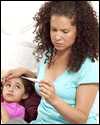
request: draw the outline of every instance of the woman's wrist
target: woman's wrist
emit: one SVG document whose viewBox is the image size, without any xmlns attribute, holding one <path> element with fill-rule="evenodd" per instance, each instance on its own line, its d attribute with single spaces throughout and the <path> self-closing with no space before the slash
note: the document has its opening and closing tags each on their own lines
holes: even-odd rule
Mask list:
<svg viewBox="0 0 100 125">
<path fill-rule="evenodd" d="M 52 106 L 56 107 L 55 106 L 57 105 L 58 105 L 58 104 L 60 100 L 61 99 L 57 96 L 55 96 L 55 98 L 52 102 Z"/>
<path fill-rule="evenodd" d="M 9 121 L 9 117 L 8 112 L 4 109 L 5 108 L 1 106 L 1 119 L 3 123 L 4 124 L 5 124 Z"/>
<path fill-rule="evenodd" d="M 32 77 L 32 78 L 36 77 L 36 76 L 35 72 L 33 72 L 30 70 L 26 68 L 22 68 L 23 75 L 27 76 L 28 77 Z"/>
</svg>

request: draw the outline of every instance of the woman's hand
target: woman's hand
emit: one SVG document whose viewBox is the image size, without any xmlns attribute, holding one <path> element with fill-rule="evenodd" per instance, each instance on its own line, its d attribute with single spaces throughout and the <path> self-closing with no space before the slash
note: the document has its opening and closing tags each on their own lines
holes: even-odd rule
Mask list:
<svg viewBox="0 0 100 125">
<path fill-rule="evenodd" d="M 40 95 L 45 98 L 45 100 L 51 104 L 52 106 L 54 103 L 54 101 L 56 101 L 57 96 L 55 92 L 54 84 L 51 82 L 46 81 L 42 80 L 42 82 L 41 80 L 39 84 L 40 90 Z"/>
<path fill-rule="evenodd" d="M 15 77 L 19 77 L 23 75 L 30 77 L 35 77 L 35 74 L 31 71 L 26 68 L 22 67 L 21 67 L 14 69 L 10 70 L 7 72 L 5 74 L 2 79 L 2 83 L 6 82 L 5 81 Z"/>
<path fill-rule="evenodd" d="M 5 81 L 15 77 L 18 77 L 22 75 L 27 71 L 24 70 L 26 69 L 21 67 L 19 68 L 18 68 L 10 70 L 7 72 L 5 74 L 2 78 L 2 82 L 6 82 Z"/>
<path fill-rule="evenodd" d="M 9 116 L 6 110 L 1 106 L 1 120 L 3 124 L 7 123 L 9 120 Z"/>
</svg>

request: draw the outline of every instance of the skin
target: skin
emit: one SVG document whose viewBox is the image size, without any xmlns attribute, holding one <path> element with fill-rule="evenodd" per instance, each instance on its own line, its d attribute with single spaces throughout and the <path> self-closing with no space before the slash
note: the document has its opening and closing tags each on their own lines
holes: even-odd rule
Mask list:
<svg viewBox="0 0 100 125">
<path fill-rule="evenodd" d="M 50 69 L 46 68 L 45 75 L 45 79 L 40 82 L 40 92 L 41 96 L 45 98 L 50 104 L 54 106 L 59 113 L 67 120 L 68 120 L 72 123 L 77 124 L 86 123 L 87 117 L 95 98 L 98 88 L 98 86 L 93 84 L 89 85 L 80 85 L 77 90 L 76 101 L 76 106 L 77 107 L 73 108 L 62 100 L 56 95 L 55 90 L 53 83 L 53 81 L 63 73 L 66 67 L 66 56 L 68 61 L 68 59 L 71 51 L 71 46 L 74 44 L 77 33 L 76 26 L 74 25 L 72 25 L 72 19 L 69 19 L 68 17 L 53 15 L 51 18 L 51 24 L 50 22 L 51 30 L 50 29 L 51 39 L 54 46 L 57 50 L 57 54 L 55 58 L 55 63 L 49 68 Z M 64 30 L 65 28 L 65 32 Z"/>
<path fill-rule="evenodd" d="M 5 100 L 5 101 L 10 102 L 19 102 L 21 100 L 26 98 L 27 96 L 27 94 L 25 94 L 25 89 L 23 84 L 22 84 L 20 79 L 19 78 L 16 78 L 12 79 L 6 82 L 3 86 L 3 90 L 2 94 L 3 92 L 3 96 Z"/>
<path fill-rule="evenodd" d="M 25 89 L 24 86 L 19 78 L 15 78 L 11 79 L 4 83 L 2 92 L 3 96 L 5 102 L 10 102 L 8 103 L 17 102 L 15 103 L 22 101 L 20 100 L 25 99 L 29 96 L 25 93 Z M 5 107 L 1 107 L 1 115 L 2 121 L 3 123 L 7 123 L 9 120 L 9 115 L 5 109 L 3 108 Z"/>
<path fill-rule="evenodd" d="M 19 77 L 20 76 L 24 74 L 26 75 L 24 76 L 32 77 L 36 77 L 36 74 L 28 70 L 28 69 L 24 67 L 20 67 L 16 69 L 12 69 L 7 72 L 6 71 L 2 77 L 2 83 L 6 83 L 4 82 L 7 81 L 13 78 Z"/>
<path fill-rule="evenodd" d="M 1 116 L 2 120 L 1 120 L 3 124 L 7 123 L 8 119 L 9 121 L 9 116 L 6 110 L 2 107 L 1 108 Z"/>
<path fill-rule="evenodd" d="M 71 25 L 71 22 L 73 22 L 73 17 L 72 19 L 68 18 L 67 18 L 64 16 L 60 17 L 62 16 L 57 16 L 55 15 L 51 17 L 50 31 L 51 39 L 51 40 L 54 46 L 59 52 L 63 51 L 67 51 L 66 52 L 70 50 L 72 45 L 75 41 L 77 31 L 76 29 L 76 25 Z"/>
<path fill-rule="evenodd" d="M 48 67 L 46 67 L 45 76 L 44 75 L 44 80 L 41 80 L 39 85 L 40 87 L 40 95 L 48 102 L 55 107 L 55 109 L 66 119 L 64 120 L 69 120 L 71 123 L 78 124 L 86 123 L 86 121 L 88 117 L 89 112 L 96 96 L 96 94 L 98 90 L 98 86 L 94 84 L 89 84 L 85 85 L 84 83 L 77 88 L 76 99 L 76 106 L 77 107 L 73 108 L 62 100 L 62 99 L 57 96 L 55 92 L 55 88 L 53 82 L 57 78 L 64 72 L 67 67 L 66 68 L 66 64 L 68 60 L 70 57 L 71 48 L 75 41 L 77 34 L 77 29 L 75 25 L 72 25 L 73 19 L 73 18 L 71 19 L 67 17 L 64 16 L 52 15 L 50 22 L 50 32 L 52 44 L 53 44 L 57 51 L 57 53 L 55 57 L 54 58 L 55 62 L 48 70 Z M 23 70 L 21 68 L 19 69 L 13 70 L 12 75 L 10 75 L 10 77 L 12 76 L 14 77 L 14 73 L 18 75 L 15 75 L 16 76 L 23 74 Z M 29 74 L 33 74 L 29 72 L 31 71 L 25 70 L 24 69 L 24 73 L 28 74 L 30 76 Z M 12 72 L 8 72 L 9 75 Z M 20 73 L 18 74 L 16 73 Z M 8 76 L 7 78 L 9 78 Z"/>
</svg>

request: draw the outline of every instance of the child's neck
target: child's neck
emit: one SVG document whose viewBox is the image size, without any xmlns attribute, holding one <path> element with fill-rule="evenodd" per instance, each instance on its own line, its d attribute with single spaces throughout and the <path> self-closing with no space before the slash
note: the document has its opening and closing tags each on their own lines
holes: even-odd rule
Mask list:
<svg viewBox="0 0 100 125">
<path fill-rule="evenodd" d="M 13 103 L 18 104 L 18 102 L 12 102 L 4 100 L 3 102 L 9 104 L 15 104 Z"/>
</svg>

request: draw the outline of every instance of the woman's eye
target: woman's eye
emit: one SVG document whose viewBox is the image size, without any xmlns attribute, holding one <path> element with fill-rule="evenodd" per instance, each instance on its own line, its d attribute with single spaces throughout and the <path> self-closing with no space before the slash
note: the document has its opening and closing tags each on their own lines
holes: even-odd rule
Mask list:
<svg viewBox="0 0 100 125">
<path fill-rule="evenodd" d="M 51 31 L 56 32 L 58 30 L 55 29 L 51 29 Z"/>
</svg>

